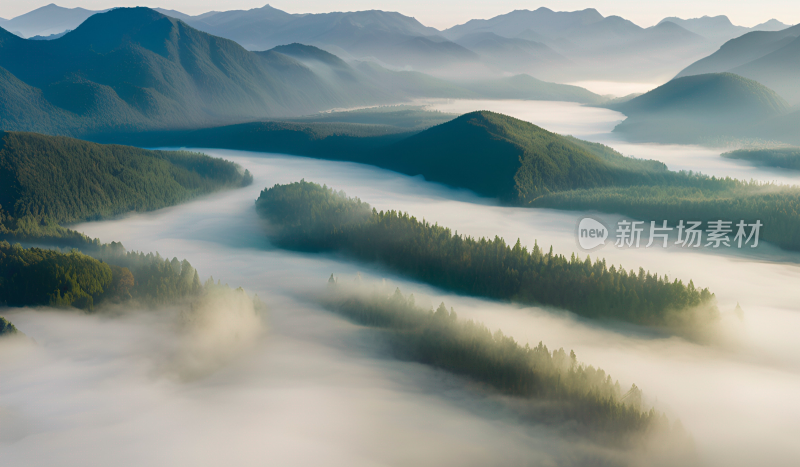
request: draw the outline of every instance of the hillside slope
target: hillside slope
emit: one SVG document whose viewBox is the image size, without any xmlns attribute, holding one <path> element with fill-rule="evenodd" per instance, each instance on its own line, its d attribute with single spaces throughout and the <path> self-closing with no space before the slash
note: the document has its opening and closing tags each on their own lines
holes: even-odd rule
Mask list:
<svg viewBox="0 0 800 467">
<path fill-rule="evenodd" d="M 730 71 L 755 80 L 774 90 L 792 104 L 800 103 L 800 63 L 800 38 L 799 36 L 785 46 L 767 55 L 735 68 Z"/>
<path fill-rule="evenodd" d="M 463 115 L 449 122 L 436 126 L 398 142 L 379 152 L 378 164 L 411 175 L 422 175 L 429 180 L 472 190 L 482 195 L 513 200 L 528 200 L 551 191 L 634 183 L 666 169 L 662 165 L 626 158 L 600 145 L 593 145 L 552 133 L 530 123 L 492 112 L 480 111 Z"/>
<path fill-rule="evenodd" d="M 85 135 L 99 132 L 140 130 L 158 128 L 184 128 L 245 121 L 284 115 L 297 115 L 335 107 L 344 107 L 374 103 L 374 95 L 349 93 L 338 88 L 295 59 L 283 54 L 260 55 L 247 51 L 236 43 L 195 30 L 184 23 L 146 8 L 120 8 L 91 17 L 75 30 L 58 39 L 47 41 L 28 41 L 0 29 L 0 66 L 25 86 L 6 76 L 0 82 L 0 98 L 18 107 L 26 106 L 33 100 L 37 101 L 32 111 L 49 116 L 48 124 L 37 122 L 51 132 L 69 135 Z M 4 130 L 35 130 L 24 120 L 31 115 L 2 112 Z"/>
<path fill-rule="evenodd" d="M 614 129 L 633 139 L 669 142 L 701 142 L 710 138 L 727 136 L 734 137 L 752 135 L 754 128 L 766 119 L 774 118 L 788 112 L 789 106 L 786 101 L 770 89 L 752 80 L 729 73 L 689 76 L 675 79 L 643 95 L 612 107 L 629 117 Z"/>
<path fill-rule="evenodd" d="M 102 11 L 95 11 L 82 8 L 64 8 L 51 3 L 8 20 L 0 21 L 0 26 L 10 31 L 21 34 L 27 38 L 38 35 L 45 36 L 61 33 L 67 30 L 74 29 L 91 16 Z"/>
<path fill-rule="evenodd" d="M 355 58 L 374 57 L 385 63 L 399 67 L 411 66 L 417 68 L 436 68 L 450 63 L 477 60 L 478 56 L 473 52 L 442 37 L 436 29 L 424 26 L 415 19 L 396 12 L 376 10 L 311 14 L 290 14 L 268 6 L 260 8 L 222 12 L 189 22 L 195 27 L 212 34 L 234 40 L 250 50 L 261 50 L 296 42 L 332 49 L 338 54 L 342 51 Z"/>
<path fill-rule="evenodd" d="M 800 77 L 800 68 L 797 64 L 800 59 L 800 25 L 777 31 L 762 31 L 752 32 L 727 42 L 716 52 L 690 65 L 680 72 L 676 77 L 682 77 L 710 73 L 731 72 L 757 81 L 774 90 L 792 104 L 800 103 L 800 93 L 797 89 L 796 83 Z"/>
<path fill-rule="evenodd" d="M 671 22 L 666 22 L 647 28 L 643 28 L 624 18 L 617 16 L 605 17 L 592 8 L 579 11 L 555 11 L 542 7 L 535 10 L 517 10 L 488 19 L 474 20 L 453 27 L 443 32 L 444 36 L 463 44 L 471 44 L 477 38 L 492 34 L 506 39 L 490 43 L 495 51 L 484 54 L 484 60 L 502 67 L 505 71 L 531 73 L 538 78 L 563 82 L 604 79 L 615 80 L 629 80 L 635 77 L 651 80 L 673 75 L 675 71 L 714 51 L 714 43 Z M 551 49 L 566 60 L 544 62 L 546 49 L 532 50 L 531 41 Z M 528 41 L 525 47 L 520 46 L 519 39 Z"/>
<path fill-rule="evenodd" d="M 26 133 L 0 132 L 0 231 L 26 229 L 30 226 L 26 219 L 41 222 L 69 223 L 117 215 L 132 211 L 147 211 L 179 203 L 194 197 L 228 187 L 238 187 L 251 181 L 249 174 L 243 172 L 233 163 L 195 153 L 164 151 L 150 151 L 133 147 L 97 144 L 70 138 Z"/>
</svg>

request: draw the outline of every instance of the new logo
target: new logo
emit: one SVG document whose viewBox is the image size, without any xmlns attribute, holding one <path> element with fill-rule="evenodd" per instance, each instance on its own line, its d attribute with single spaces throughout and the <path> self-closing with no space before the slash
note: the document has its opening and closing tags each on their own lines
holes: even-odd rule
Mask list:
<svg viewBox="0 0 800 467">
<path fill-rule="evenodd" d="M 609 234 L 608 229 L 600 222 L 592 218 L 587 217 L 581 220 L 578 227 L 578 239 L 580 247 L 586 250 L 590 250 L 602 245 L 605 245 L 605 242 Z"/>
</svg>

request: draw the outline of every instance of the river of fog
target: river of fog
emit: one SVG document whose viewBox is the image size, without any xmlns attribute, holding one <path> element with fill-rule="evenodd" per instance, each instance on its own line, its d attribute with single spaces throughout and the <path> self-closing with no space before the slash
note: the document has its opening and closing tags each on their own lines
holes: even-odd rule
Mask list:
<svg viewBox="0 0 800 467">
<path fill-rule="evenodd" d="M 120 241 L 129 249 L 160 252 L 164 256 L 188 259 L 202 274 L 259 295 L 269 308 L 263 323 L 266 331 L 214 370 L 188 380 L 166 370 L 180 364 L 166 348 L 176 335 L 170 313 L 129 312 L 121 315 L 89 315 L 41 310 L 3 310 L 4 315 L 37 343 L 0 342 L 0 457 L 5 465 L 348 465 L 606 465 L 616 454 L 607 449 L 559 436 L 553 429 L 519 423 L 495 400 L 465 387 L 462 381 L 426 367 L 392 360 L 374 334 L 322 310 L 309 298 L 323 289 L 331 272 L 346 281 L 360 273 L 366 282 L 384 280 L 416 295 L 418 302 L 453 306 L 461 317 L 476 319 L 532 345 L 542 341 L 551 348 L 574 349 L 581 361 L 606 369 L 624 388 L 635 382 L 655 407 L 680 420 L 694 438 L 704 463 L 715 466 L 798 465 L 800 394 L 800 307 L 795 286 L 800 278 L 800 257 L 764 245 L 747 254 L 661 248 L 619 249 L 610 244 L 591 253 L 628 268 L 644 268 L 711 288 L 725 313 L 725 337 L 716 345 L 702 346 L 635 327 L 587 322 L 562 311 L 527 308 L 455 295 L 404 279 L 370 265 L 356 264 L 334 256 L 293 253 L 273 248 L 264 238 L 253 204 L 262 188 L 303 178 L 344 190 L 381 209 L 400 209 L 473 236 L 498 235 L 532 246 L 535 240 L 559 253 L 578 251 L 574 230 L 583 213 L 501 207 L 469 193 L 367 166 L 287 156 L 207 149 L 206 153 L 234 160 L 254 173 L 254 185 L 155 212 L 75 227 L 105 242 Z M 537 111 L 512 103 L 504 112 L 538 122 L 555 131 L 585 136 L 613 129 L 607 110 L 580 108 L 570 114 L 570 104 L 544 104 Z M 652 156 L 673 165 L 682 157 L 678 148 L 655 148 Z M 698 165 L 724 170 L 712 157 L 697 156 Z M 738 302 L 745 312 L 741 320 L 731 312 Z M 615 216 L 596 216 L 612 224 Z"/>
</svg>

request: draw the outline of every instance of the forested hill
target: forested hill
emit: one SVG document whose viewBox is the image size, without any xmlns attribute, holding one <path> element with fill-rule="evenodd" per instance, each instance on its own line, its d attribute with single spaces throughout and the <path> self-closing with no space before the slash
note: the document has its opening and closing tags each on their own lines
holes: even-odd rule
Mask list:
<svg viewBox="0 0 800 467">
<path fill-rule="evenodd" d="M 789 105 L 781 96 L 758 82 L 730 73 L 711 73 L 677 78 L 649 92 L 621 104 L 609 107 L 625 114 L 628 118 L 614 129 L 630 139 L 661 142 L 701 143 L 724 137 L 728 138 L 759 137 L 763 131 L 759 128 L 762 124 L 785 114 L 789 111 Z"/>
<path fill-rule="evenodd" d="M 688 284 L 644 271 L 627 271 L 599 260 L 582 259 L 574 254 L 570 258 L 544 251 L 536 244 L 529 250 L 518 242 L 512 246 L 499 237 L 477 239 L 453 233 L 450 229 L 418 220 L 408 214 L 394 211 L 378 212 L 360 200 L 310 182 L 301 182 L 264 189 L 256 202 L 256 211 L 269 222 L 268 234 L 276 245 L 295 249 L 339 252 L 364 261 L 374 262 L 439 287 L 480 296 L 523 303 L 556 306 L 589 318 L 611 319 L 658 327 L 679 334 L 701 339 L 718 318 L 714 295 L 706 289 L 697 289 L 690 280 Z"/>
<path fill-rule="evenodd" d="M 637 446 L 644 440 L 640 437 L 671 433 L 671 465 L 696 465 L 691 460 L 693 451 L 691 442 L 678 427 L 673 432 L 665 415 L 646 405 L 641 391 L 634 383 L 627 392 L 602 369 L 580 363 L 574 351 L 566 352 L 564 348 L 550 350 L 540 341 L 539 346 L 522 345 L 500 330 L 490 331 L 484 324 L 461 318 L 442 302 L 436 310 L 418 306 L 413 294 L 405 296 L 397 288 L 393 294 L 381 287 L 347 286 L 331 275 L 326 292 L 321 301 L 326 307 L 361 325 L 381 331 L 378 335 L 385 340 L 390 350 L 396 357 L 434 367 L 482 384 L 479 389 L 506 395 L 504 402 L 513 403 L 515 413 L 521 420 L 541 424 L 557 424 L 562 429 L 585 435 L 608 446 Z"/>
<path fill-rule="evenodd" d="M 657 162 L 627 158 L 605 146 L 585 142 L 553 133 L 527 122 L 489 111 L 480 111 L 466 114 L 391 145 L 377 157 L 381 159 L 378 164 L 411 175 L 423 175 L 426 179 L 472 190 L 482 195 L 512 199 L 528 200 L 548 192 L 591 187 L 642 183 L 667 174 L 666 166 Z"/>
<path fill-rule="evenodd" d="M 472 190 L 481 195 L 500 198 L 510 202 L 526 202 L 549 192 L 605 186 L 623 186 L 672 182 L 676 177 L 662 162 L 626 157 L 606 146 L 552 133 L 535 125 L 509 116 L 487 111 L 472 112 L 450 120 L 448 115 L 411 109 L 390 110 L 339 112 L 294 121 L 258 122 L 191 131 L 156 132 L 124 139 L 124 141 L 142 146 L 216 147 L 267 152 L 275 152 L 365 163 L 411 175 L 421 175 L 429 180 Z M 368 120 L 379 124 L 368 125 Z"/>
<path fill-rule="evenodd" d="M 176 204 L 197 196 L 225 188 L 241 186 L 252 182 L 249 172 L 240 172 L 241 168 L 230 162 L 195 153 L 164 151 L 151 151 L 132 147 L 113 145 L 102 145 L 64 137 L 47 136 L 30 133 L 0 132 L 0 235 L 11 236 L 15 233 L 24 238 L 25 231 L 35 230 L 47 223 L 68 223 L 111 216 L 133 211 L 146 211 Z"/>
</svg>

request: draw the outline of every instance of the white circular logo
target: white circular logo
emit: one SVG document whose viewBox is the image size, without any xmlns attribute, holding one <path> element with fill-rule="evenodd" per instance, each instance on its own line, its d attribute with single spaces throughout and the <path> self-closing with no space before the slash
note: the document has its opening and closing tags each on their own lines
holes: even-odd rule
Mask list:
<svg viewBox="0 0 800 467">
<path fill-rule="evenodd" d="M 588 217 L 581 220 L 578 227 L 578 239 L 580 247 L 586 250 L 590 250 L 602 245 L 605 245 L 605 242 L 608 237 L 608 229 L 600 222 L 592 218 Z"/>
</svg>

